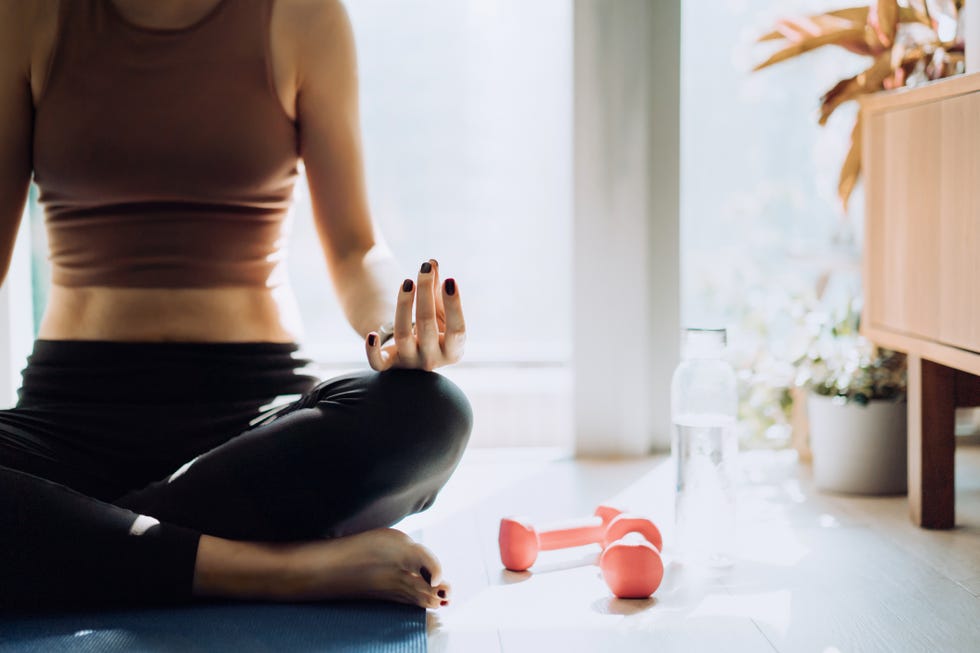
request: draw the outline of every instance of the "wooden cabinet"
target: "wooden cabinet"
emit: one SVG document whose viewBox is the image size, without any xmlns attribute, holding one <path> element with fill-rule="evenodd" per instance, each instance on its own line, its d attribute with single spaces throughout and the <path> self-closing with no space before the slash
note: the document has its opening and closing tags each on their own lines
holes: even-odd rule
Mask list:
<svg viewBox="0 0 980 653">
<path fill-rule="evenodd" d="M 864 276 L 865 304 L 861 330 L 877 344 L 907 352 L 910 357 L 909 412 L 909 492 L 913 520 L 926 527 L 949 528 L 955 524 L 953 494 L 954 408 L 980 404 L 980 281 L 980 73 L 947 79 L 914 89 L 906 89 L 867 97 L 862 103 L 864 176 L 866 193 Z"/>
<path fill-rule="evenodd" d="M 942 176 L 940 186 L 941 201 L 939 215 L 945 217 L 940 234 L 940 321 L 939 340 L 952 346 L 980 352 L 980 91 L 951 98 L 942 103 L 942 142 L 944 146 L 943 156 L 950 173 Z"/>
</svg>

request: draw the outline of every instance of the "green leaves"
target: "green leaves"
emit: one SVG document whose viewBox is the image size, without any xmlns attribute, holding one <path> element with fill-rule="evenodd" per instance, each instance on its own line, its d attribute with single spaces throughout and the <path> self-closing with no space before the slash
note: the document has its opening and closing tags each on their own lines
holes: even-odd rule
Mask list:
<svg viewBox="0 0 980 653">
<path fill-rule="evenodd" d="M 860 301 L 854 300 L 840 313 L 811 312 L 808 320 L 811 336 L 805 352 L 794 364 L 796 369 L 795 385 L 824 396 L 837 397 L 863 405 L 873 400 L 901 400 L 906 394 L 906 356 L 901 353 L 876 347 L 859 333 Z"/>
</svg>

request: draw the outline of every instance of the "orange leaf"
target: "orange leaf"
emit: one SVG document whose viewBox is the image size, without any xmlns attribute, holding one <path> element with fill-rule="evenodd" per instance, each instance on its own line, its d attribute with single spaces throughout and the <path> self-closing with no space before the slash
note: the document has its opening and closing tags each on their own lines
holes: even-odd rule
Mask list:
<svg viewBox="0 0 980 653">
<path fill-rule="evenodd" d="M 890 47 L 894 42 L 898 19 L 898 6 L 896 0 L 877 0 L 871 7 L 868 15 L 868 19 L 867 23 L 875 33 L 879 42 L 885 47 Z"/>
<path fill-rule="evenodd" d="M 839 45 L 863 39 L 864 35 L 864 28 L 848 28 L 807 38 L 777 51 L 765 61 L 755 66 L 753 70 L 757 71 L 772 65 L 826 45 Z"/>
<path fill-rule="evenodd" d="M 898 9 L 898 23 L 919 23 L 931 27 L 932 25 L 931 21 L 927 15 L 917 10 L 913 7 L 900 7 Z"/>
<path fill-rule="evenodd" d="M 858 75 L 857 79 L 862 88 L 863 92 L 868 93 L 875 92 L 882 89 L 882 81 L 892 73 L 892 66 L 890 52 L 885 52 L 877 57 L 873 65 Z"/>
<path fill-rule="evenodd" d="M 928 9 L 926 5 L 926 0 L 908 0 L 909 7 L 920 13 L 928 13 Z"/>
<path fill-rule="evenodd" d="M 859 95 L 874 92 L 883 89 L 884 80 L 892 74 L 891 58 L 889 53 L 885 52 L 878 56 L 872 66 L 857 76 L 843 80 L 837 84 L 821 98 L 821 113 L 818 124 L 825 125 L 831 114 L 843 103 L 855 98 Z"/>
<path fill-rule="evenodd" d="M 838 194 L 845 212 L 847 211 L 849 200 L 861 171 L 861 137 L 862 121 L 859 113 L 851 135 L 851 145 L 841 169 L 838 186 Z"/>
<path fill-rule="evenodd" d="M 824 125 L 829 117 L 838 106 L 847 101 L 856 97 L 861 91 L 857 76 L 854 76 L 840 81 L 821 98 L 821 102 L 819 124 Z"/>
<path fill-rule="evenodd" d="M 869 6 L 861 6 L 859 7 L 845 8 L 826 12 L 826 15 L 828 15 L 849 20 L 855 23 L 864 24 L 866 23 L 869 12 Z"/>
<path fill-rule="evenodd" d="M 782 18 L 776 21 L 774 30 L 764 35 L 757 40 L 761 42 L 775 40 L 783 38 L 791 42 L 798 42 L 807 37 L 819 36 L 826 33 L 843 29 L 859 27 L 865 25 L 864 21 L 857 22 L 825 14 L 804 17 L 792 18 Z"/>
</svg>

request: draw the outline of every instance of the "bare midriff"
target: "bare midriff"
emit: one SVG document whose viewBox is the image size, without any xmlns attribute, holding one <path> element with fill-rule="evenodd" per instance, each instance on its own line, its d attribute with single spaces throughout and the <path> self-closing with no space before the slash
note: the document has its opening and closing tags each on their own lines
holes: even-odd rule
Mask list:
<svg viewBox="0 0 980 653">
<path fill-rule="evenodd" d="M 161 289 L 157 288 L 73 287 L 52 285 L 46 310 L 38 334 L 38 338 L 64 340 L 100 340 L 146 342 L 295 342 L 301 336 L 294 297 L 288 286 L 273 288 L 238 287 Z"/>
</svg>

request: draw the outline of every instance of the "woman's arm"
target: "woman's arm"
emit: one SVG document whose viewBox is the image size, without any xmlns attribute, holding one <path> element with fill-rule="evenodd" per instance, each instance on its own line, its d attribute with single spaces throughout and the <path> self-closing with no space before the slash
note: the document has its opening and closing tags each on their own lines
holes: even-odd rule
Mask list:
<svg viewBox="0 0 980 653">
<path fill-rule="evenodd" d="M 309 15 L 293 16 L 296 38 L 296 115 L 299 126 L 301 154 L 305 163 L 316 224 L 330 273 L 348 322 L 364 337 L 369 364 L 378 371 L 394 367 L 432 369 L 458 361 L 462 355 L 465 329 L 458 286 L 452 278 L 440 285 L 438 264 L 434 259 L 423 263 L 415 281 L 399 282 L 398 266 L 371 220 L 367 198 L 360 130 L 356 57 L 352 27 L 343 5 L 336 0 L 301 6 Z M 393 320 L 394 342 L 383 347 L 376 331 Z"/>
<path fill-rule="evenodd" d="M 28 15 L 32 2 L 0 2 L 0 285 L 5 279 L 10 263 L 17 232 L 24 209 L 33 167 L 32 161 L 33 106 L 31 84 L 31 43 L 30 33 L 35 17 Z"/>
<path fill-rule="evenodd" d="M 401 280 L 398 266 L 372 221 L 367 198 L 360 130 L 356 57 L 352 29 L 345 9 L 339 1 L 332 0 L 311 6 L 304 20 L 297 50 L 297 118 L 300 129 L 300 147 L 306 170 L 316 225 L 331 277 L 348 321 L 363 338 L 394 318 L 395 296 Z"/>
</svg>

